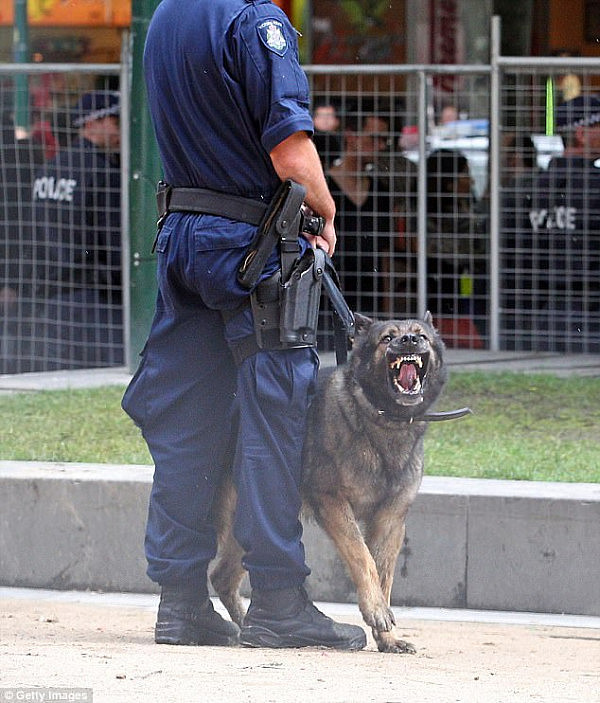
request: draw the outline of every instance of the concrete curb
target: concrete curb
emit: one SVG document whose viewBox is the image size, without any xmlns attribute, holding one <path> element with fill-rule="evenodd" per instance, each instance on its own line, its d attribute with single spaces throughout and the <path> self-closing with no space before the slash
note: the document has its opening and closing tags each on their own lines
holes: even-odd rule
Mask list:
<svg viewBox="0 0 600 703">
<path fill-rule="evenodd" d="M 400 606 L 557 613 L 599 616 L 600 608 L 600 485 L 526 482 L 426 477 L 408 519 L 406 540 L 396 568 L 392 604 Z M 0 461 L 0 483 L 4 498 L 0 524 L 0 586 L 140 592 L 157 591 L 145 574 L 143 535 L 153 467 Z M 315 524 L 305 525 L 307 560 L 312 569 L 308 585 L 312 598 L 322 601 L 355 602 L 355 591 L 331 543 Z"/>
</svg>

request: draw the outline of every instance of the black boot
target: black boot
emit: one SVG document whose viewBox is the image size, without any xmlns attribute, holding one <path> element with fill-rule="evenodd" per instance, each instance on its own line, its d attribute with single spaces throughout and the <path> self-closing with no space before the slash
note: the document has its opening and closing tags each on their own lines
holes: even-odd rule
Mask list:
<svg viewBox="0 0 600 703">
<path fill-rule="evenodd" d="M 207 594 L 202 594 L 195 590 L 170 586 L 163 586 L 162 588 L 155 629 L 155 642 L 159 644 L 226 646 L 234 646 L 239 644 L 239 629 L 236 624 L 223 618 L 214 609 L 212 602 Z"/>
<path fill-rule="evenodd" d="M 323 647 L 345 650 L 360 650 L 366 646 L 366 636 L 364 630 L 359 626 L 337 623 L 319 611 L 309 599 L 303 587 L 278 590 L 253 590 L 249 609 L 244 619 L 240 637 L 241 644 L 245 646 L 274 648 Z"/>
</svg>

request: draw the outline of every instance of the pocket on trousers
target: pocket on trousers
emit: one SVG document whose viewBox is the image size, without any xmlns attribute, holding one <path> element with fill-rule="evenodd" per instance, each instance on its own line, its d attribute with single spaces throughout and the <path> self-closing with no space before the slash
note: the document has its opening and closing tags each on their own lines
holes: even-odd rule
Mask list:
<svg viewBox="0 0 600 703">
<path fill-rule="evenodd" d="M 194 257 L 192 274 L 195 287 L 208 307 L 215 309 L 229 309 L 237 306 L 249 294 L 237 283 L 237 272 L 248 248 L 257 232 L 255 226 L 204 215 L 199 221 L 194 234 Z"/>
<path fill-rule="evenodd" d="M 144 391 L 145 383 L 145 370 L 146 364 L 145 347 L 141 354 L 141 361 L 129 384 L 126 389 L 121 402 L 121 406 L 124 411 L 140 429 L 143 429 L 143 424 L 147 415 L 147 402 L 146 395 Z"/>
</svg>

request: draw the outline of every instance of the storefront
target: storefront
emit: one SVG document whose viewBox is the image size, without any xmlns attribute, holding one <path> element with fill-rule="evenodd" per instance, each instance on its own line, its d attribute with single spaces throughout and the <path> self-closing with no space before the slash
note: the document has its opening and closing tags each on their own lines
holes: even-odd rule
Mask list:
<svg viewBox="0 0 600 703">
<path fill-rule="evenodd" d="M 487 60 L 489 49 L 489 24 L 492 14 L 500 14 L 503 25 L 503 55 L 548 55 L 561 51 L 583 56 L 600 56 L 600 0 L 385 0 L 381 2 L 342 2 L 338 0 L 277 0 L 301 32 L 300 44 L 303 62 L 316 64 L 445 63 L 477 63 Z M 120 54 L 121 32 L 131 24 L 131 0 L 78 0 L 72 3 L 61 0 L 28 0 L 29 43 L 31 59 L 35 62 L 118 62 Z M 0 62 L 11 62 L 13 54 L 14 1 L 6 0 L 0 6 Z"/>
</svg>

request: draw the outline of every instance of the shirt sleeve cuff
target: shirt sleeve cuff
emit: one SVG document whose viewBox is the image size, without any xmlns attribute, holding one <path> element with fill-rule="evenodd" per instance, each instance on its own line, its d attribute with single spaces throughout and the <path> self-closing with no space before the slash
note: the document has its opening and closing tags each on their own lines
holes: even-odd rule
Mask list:
<svg viewBox="0 0 600 703">
<path fill-rule="evenodd" d="M 311 137 L 314 130 L 313 121 L 309 114 L 303 116 L 299 115 L 291 116 L 272 125 L 262 134 L 262 144 L 268 154 L 277 146 L 291 135 L 297 132 L 306 131 Z"/>
</svg>

